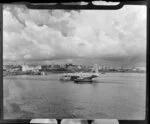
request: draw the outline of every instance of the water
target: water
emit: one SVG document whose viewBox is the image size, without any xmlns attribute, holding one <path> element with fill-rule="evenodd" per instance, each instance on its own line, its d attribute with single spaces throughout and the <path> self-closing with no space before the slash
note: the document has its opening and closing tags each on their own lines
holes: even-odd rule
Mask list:
<svg viewBox="0 0 150 124">
<path fill-rule="evenodd" d="M 144 119 L 145 115 L 146 79 L 146 75 L 142 73 L 107 73 L 105 74 L 101 74 L 100 77 L 96 78 L 92 84 L 77 84 L 71 81 L 61 82 L 59 79 L 60 74 L 53 74 L 42 76 L 18 76 L 4 77 L 4 119 L 20 119 L 43 118 L 81 118 L 88 119 L 97 118 L 126 119 Z"/>
</svg>

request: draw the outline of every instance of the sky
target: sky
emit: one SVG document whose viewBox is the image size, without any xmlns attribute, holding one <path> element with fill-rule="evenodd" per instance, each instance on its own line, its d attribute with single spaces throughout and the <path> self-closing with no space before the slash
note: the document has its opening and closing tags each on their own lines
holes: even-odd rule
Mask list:
<svg viewBox="0 0 150 124">
<path fill-rule="evenodd" d="M 125 6 L 118 10 L 35 10 L 29 9 L 24 6 L 20 5 L 5 5 L 3 11 L 3 55 L 4 63 L 8 61 L 23 62 L 38 62 L 42 63 L 61 62 L 72 62 L 84 64 L 108 64 L 112 66 L 145 66 L 146 62 L 146 6 Z"/>
</svg>

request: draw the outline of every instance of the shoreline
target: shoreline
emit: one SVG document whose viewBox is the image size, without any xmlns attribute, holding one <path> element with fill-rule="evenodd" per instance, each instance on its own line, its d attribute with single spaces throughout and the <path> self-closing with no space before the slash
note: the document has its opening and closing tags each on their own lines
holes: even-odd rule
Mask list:
<svg viewBox="0 0 150 124">
<path fill-rule="evenodd" d="M 12 75 L 14 74 L 8 75 L 3 75 L 3 78 L 7 78 L 16 77 L 23 77 L 21 78 L 26 77 L 45 77 L 51 75 L 56 75 L 56 74 L 60 75 L 65 73 L 48 73 L 45 75 L 31 74 L 16 74 Z M 118 74 L 116 73 L 127 74 L 145 74 L 146 76 L 146 72 L 104 72 L 106 73 L 99 72 L 100 75 L 105 75 L 109 73 L 115 73 Z M 86 72 L 84 73 L 88 73 L 90 72 Z M 77 73 L 76 71 L 75 73 Z"/>
</svg>

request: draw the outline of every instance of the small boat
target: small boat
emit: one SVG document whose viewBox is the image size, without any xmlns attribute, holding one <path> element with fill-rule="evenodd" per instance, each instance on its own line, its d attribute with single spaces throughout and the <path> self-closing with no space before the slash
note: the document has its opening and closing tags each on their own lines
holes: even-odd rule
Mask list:
<svg viewBox="0 0 150 124">
<path fill-rule="evenodd" d="M 80 77 L 75 79 L 74 78 L 74 82 L 92 82 L 92 78 Z"/>
<path fill-rule="evenodd" d="M 66 75 L 63 76 L 59 78 L 61 79 L 59 80 L 64 81 L 70 81 L 71 79 L 71 77 Z"/>
<path fill-rule="evenodd" d="M 96 72 L 92 72 L 88 73 L 84 72 L 68 73 L 64 73 L 61 77 L 60 80 L 64 81 L 68 81 L 83 82 L 92 82 L 93 77 L 94 78 L 99 77 L 99 75 L 98 71 L 94 71 Z"/>
<path fill-rule="evenodd" d="M 73 80 L 79 77 L 79 74 L 69 73 L 65 74 L 63 74 L 60 78 L 60 80 L 65 81 L 75 81 Z"/>
</svg>

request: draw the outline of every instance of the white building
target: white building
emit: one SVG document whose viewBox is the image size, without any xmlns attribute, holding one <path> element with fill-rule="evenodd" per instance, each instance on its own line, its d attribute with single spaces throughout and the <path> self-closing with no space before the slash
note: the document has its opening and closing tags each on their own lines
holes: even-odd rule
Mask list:
<svg viewBox="0 0 150 124">
<path fill-rule="evenodd" d="M 139 71 L 144 71 L 145 72 L 146 71 L 146 67 L 136 67 L 135 69 Z"/>
<path fill-rule="evenodd" d="M 22 65 L 22 71 L 27 72 L 25 71 L 29 71 L 38 72 L 41 68 L 41 66 L 37 65 Z"/>
</svg>

